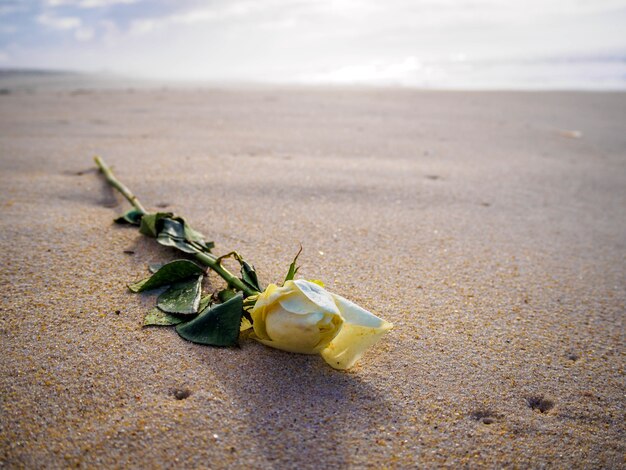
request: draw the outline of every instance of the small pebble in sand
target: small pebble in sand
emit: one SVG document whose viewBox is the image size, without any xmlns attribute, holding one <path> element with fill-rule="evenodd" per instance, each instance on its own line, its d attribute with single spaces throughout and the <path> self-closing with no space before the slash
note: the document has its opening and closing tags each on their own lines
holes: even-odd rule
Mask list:
<svg viewBox="0 0 626 470">
<path fill-rule="evenodd" d="M 176 389 L 173 394 L 176 400 L 183 400 L 187 398 L 191 395 L 191 391 L 188 389 Z"/>
<path fill-rule="evenodd" d="M 470 416 L 475 420 L 487 425 L 493 424 L 496 420 L 496 414 L 489 410 L 478 410 L 473 412 Z"/>
</svg>

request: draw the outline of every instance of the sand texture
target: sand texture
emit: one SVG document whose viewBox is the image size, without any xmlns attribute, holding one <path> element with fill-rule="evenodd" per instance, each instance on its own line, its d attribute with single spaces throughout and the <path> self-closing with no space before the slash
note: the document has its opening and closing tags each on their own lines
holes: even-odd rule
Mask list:
<svg viewBox="0 0 626 470">
<path fill-rule="evenodd" d="M 335 468 L 488 467 L 620 468 L 625 464 L 624 318 L 626 291 L 626 93 L 505 93 L 423 92 L 403 90 L 194 89 L 20 90 L 0 94 L 0 241 L 2 253 L 0 466 L 11 468 Z M 303 247 L 301 277 L 323 280 L 329 288 L 394 323 L 396 328 L 349 372 L 334 371 L 320 357 L 289 354 L 244 340 L 240 349 L 217 349 L 186 343 L 170 328 L 141 328 L 143 316 L 154 305 L 154 295 L 131 295 L 125 284 L 145 277 L 147 264 L 176 258 L 176 254 L 127 227 L 114 226 L 111 220 L 129 206 L 92 170 L 94 154 L 104 157 L 147 206 L 176 211 L 216 242 L 218 255 L 236 249 L 255 264 L 264 283 L 280 281 L 301 243 Z"/>
</svg>

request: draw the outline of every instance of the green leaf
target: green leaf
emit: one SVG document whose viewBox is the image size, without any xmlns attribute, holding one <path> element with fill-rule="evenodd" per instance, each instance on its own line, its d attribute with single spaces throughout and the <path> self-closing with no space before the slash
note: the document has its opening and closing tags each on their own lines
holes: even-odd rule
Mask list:
<svg viewBox="0 0 626 470">
<path fill-rule="evenodd" d="M 193 276 L 197 276 L 204 273 L 203 268 L 188 260 L 175 260 L 163 266 L 155 273 L 151 276 L 128 286 L 131 291 L 136 292 L 140 292 L 153 289 L 177 282 Z"/>
<path fill-rule="evenodd" d="M 195 278 L 177 282 L 173 284 L 164 292 L 160 294 L 157 300 L 157 307 L 164 312 L 185 315 L 194 314 L 198 313 L 201 296 L 201 283 L 204 275 L 200 275 Z"/>
<path fill-rule="evenodd" d="M 202 250 L 196 247 L 195 247 L 188 242 L 185 237 L 185 228 L 183 223 L 178 220 L 166 218 L 161 221 L 162 227 L 157 238 L 157 242 L 165 246 L 171 246 L 187 253 L 196 253 Z"/>
<path fill-rule="evenodd" d="M 206 242 L 203 234 L 190 227 L 184 219 L 178 218 L 179 221 L 183 223 L 184 227 L 184 232 L 186 240 L 194 243 L 200 246 L 204 250 L 202 251 L 210 252 L 213 247 L 214 249 L 214 244 L 212 241 Z"/>
<path fill-rule="evenodd" d="M 194 247 L 186 241 L 173 238 L 167 235 L 161 234 L 156 239 L 158 243 L 164 246 L 173 247 L 178 249 L 186 253 L 197 253 L 203 250 Z"/>
<path fill-rule="evenodd" d="M 240 259 L 241 269 L 241 280 L 249 287 L 261 293 L 263 290 L 260 286 L 255 268 L 242 259 Z"/>
<path fill-rule="evenodd" d="M 160 309 L 155 307 L 145 316 L 143 326 L 169 326 L 176 325 L 185 321 L 181 318 L 177 316 L 161 311 Z"/>
<path fill-rule="evenodd" d="M 206 309 L 198 315 L 195 319 L 177 326 L 176 330 L 180 336 L 189 341 L 200 344 L 219 346 L 229 346 L 236 345 L 238 340 L 243 309 L 243 298 L 242 294 L 238 294 L 226 302 Z"/>
<path fill-rule="evenodd" d="M 203 235 L 190 227 L 183 218 L 177 217 L 171 218 L 164 218 L 158 223 L 156 227 L 158 231 L 157 241 L 163 245 L 177 248 L 187 253 L 210 252 L 214 245 L 213 242 L 206 242 Z"/>
<path fill-rule="evenodd" d="M 183 218 L 179 217 L 176 219 L 183 224 L 184 228 L 184 234 L 186 239 L 190 241 L 199 242 L 204 242 L 204 235 L 191 227 L 188 224 Z"/>
<path fill-rule="evenodd" d="M 296 265 L 298 257 L 299 257 L 302 251 L 302 246 L 301 246 L 293 261 L 290 265 L 288 272 L 283 283 L 283 284 L 288 281 L 293 280 L 296 274 L 300 267 Z"/>
<path fill-rule="evenodd" d="M 184 219 L 168 212 L 146 213 L 141 219 L 139 231 L 143 234 L 157 239 L 160 244 L 176 248 L 187 253 L 210 252 L 214 246 L 214 242 L 206 242 L 203 235 L 189 226 Z"/>
<path fill-rule="evenodd" d="M 175 238 L 182 240 L 186 240 L 185 236 L 184 223 L 179 220 L 172 218 L 163 218 L 161 224 L 159 231 L 159 235 L 166 235 L 170 237 Z"/>
<path fill-rule="evenodd" d="M 173 217 L 173 213 L 156 212 L 158 213 L 148 213 L 143 216 L 141 220 L 139 232 L 150 237 L 156 238 L 159 232 L 159 221 L 163 219 Z"/>
<path fill-rule="evenodd" d="M 114 222 L 120 224 L 125 224 L 140 225 L 142 217 L 143 217 L 144 213 L 134 208 L 126 212 L 121 216 L 115 219 L 114 218 Z"/>
</svg>

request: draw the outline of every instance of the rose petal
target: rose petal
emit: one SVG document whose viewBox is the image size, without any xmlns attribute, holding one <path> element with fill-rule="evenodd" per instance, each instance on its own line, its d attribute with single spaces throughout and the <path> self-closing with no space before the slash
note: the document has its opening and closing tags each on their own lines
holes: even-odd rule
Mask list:
<svg viewBox="0 0 626 470">
<path fill-rule="evenodd" d="M 306 298 L 319 307 L 321 311 L 339 314 L 339 311 L 331 294 L 319 285 L 305 280 L 300 279 L 293 282 Z"/>
<path fill-rule="evenodd" d="M 386 333 L 392 328 L 392 324 L 383 320 L 343 297 L 333 294 L 332 295 L 344 319 L 344 323 L 339 333 L 326 348 L 321 351 L 321 355 L 330 366 L 337 369 L 347 369 L 353 366 L 366 350 L 372 346 Z"/>
<path fill-rule="evenodd" d="M 276 305 L 267 315 L 265 328 L 268 335 L 274 343 L 279 345 L 283 349 L 294 352 L 301 352 L 305 353 L 313 351 L 320 344 L 323 337 L 321 329 L 317 325 L 323 321 L 325 316 L 323 312 L 319 312 L 304 314 L 294 314 Z M 328 344 L 327 340 L 324 344 Z"/>
<path fill-rule="evenodd" d="M 315 354 L 320 353 L 333 338 L 341 328 L 342 320 L 339 315 L 335 315 L 329 318 L 328 315 L 322 315 L 316 325 L 319 331 L 313 334 L 309 333 L 300 338 L 298 337 L 303 333 L 297 324 L 292 324 L 291 321 L 301 319 L 307 324 L 311 320 L 317 319 L 318 315 L 314 315 L 308 319 L 306 315 L 294 315 L 289 313 L 290 318 L 285 322 L 278 318 L 277 325 L 271 325 L 272 321 L 271 318 L 269 328 L 273 335 L 277 333 L 276 329 L 282 330 L 277 336 L 276 340 L 261 337 L 257 334 L 256 330 L 250 334 L 250 338 L 270 347 L 290 352 L 305 354 Z M 316 343 L 311 342 L 311 338 L 316 338 Z"/>
<path fill-rule="evenodd" d="M 255 312 L 260 310 L 276 301 L 276 299 L 285 294 L 289 289 L 284 287 L 279 287 L 275 284 L 270 284 L 263 293 L 259 294 L 254 308 Z"/>
<path fill-rule="evenodd" d="M 323 309 L 298 292 L 296 291 L 278 300 L 278 302 L 285 310 L 297 315 L 305 315 L 311 313 L 324 312 Z"/>
<path fill-rule="evenodd" d="M 250 336 L 250 338 L 259 342 L 267 346 L 272 348 L 294 353 L 305 354 L 315 354 L 319 353 L 319 348 L 310 350 L 300 349 L 298 348 L 292 349 L 285 345 L 273 341 L 260 338 L 253 333 Z"/>
</svg>

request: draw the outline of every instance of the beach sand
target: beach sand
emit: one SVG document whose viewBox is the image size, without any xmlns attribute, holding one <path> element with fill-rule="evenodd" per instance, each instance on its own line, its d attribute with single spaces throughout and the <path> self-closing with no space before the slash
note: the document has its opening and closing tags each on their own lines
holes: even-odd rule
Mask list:
<svg viewBox="0 0 626 470">
<path fill-rule="evenodd" d="M 4 89 L 0 98 L 0 199 L 2 263 L 0 465 L 9 468 L 325 468 L 498 467 L 617 468 L 625 465 L 624 315 L 626 299 L 626 93 L 439 92 L 384 89 L 42 89 Z M 394 323 L 396 327 L 349 372 L 334 371 L 319 357 L 284 353 L 244 339 L 239 350 L 204 347 L 183 341 L 172 328 L 142 328 L 143 315 L 154 305 L 154 295 L 131 295 L 125 285 L 146 276 L 148 264 L 178 257 L 130 227 L 114 226 L 111 220 L 128 207 L 94 169 L 92 157 L 100 154 L 148 207 L 176 211 L 216 242 L 216 254 L 236 249 L 255 265 L 264 283 L 281 281 L 301 243 L 302 278 L 323 280 L 328 288 Z"/>
</svg>

